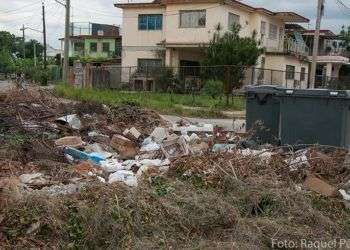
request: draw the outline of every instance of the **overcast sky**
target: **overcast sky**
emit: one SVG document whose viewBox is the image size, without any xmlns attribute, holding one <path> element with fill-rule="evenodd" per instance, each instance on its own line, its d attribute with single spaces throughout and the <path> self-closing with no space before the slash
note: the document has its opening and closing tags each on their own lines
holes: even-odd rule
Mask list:
<svg viewBox="0 0 350 250">
<path fill-rule="evenodd" d="M 42 29 L 41 12 L 41 0 L 0 0 L 0 30 L 7 30 L 17 35 L 21 35 L 20 29 L 23 24 L 34 29 Z M 114 7 L 113 4 L 117 0 L 71 0 L 72 6 L 72 20 L 75 22 L 94 22 L 112 24 L 122 24 L 121 14 L 121 10 Z M 243 2 L 250 4 L 255 7 L 263 7 L 275 11 L 294 11 L 312 20 L 307 27 L 313 30 L 316 11 L 317 0 L 243 0 Z M 46 7 L 48 43 L 56 48 L 60 48 L 60 42 L 57 40 L 64 35 L 64 7 L 60 5 L 54 0 L 44 0 Z M 330 29 L 337 33 L 340 31 L 342 25 L 350 25 L 350 0 L 341 0 L 349 9 L 338 5 L 336 0 L 326 0 L 325 15 L 322 24 L 322 29 Z M 40 41 L 42 40 L 40 33 L 26 29 L 26 35 L 28 39 L 34 38 Z M 136 3 L 137 0 L 130 0 Z"/>
</svg>

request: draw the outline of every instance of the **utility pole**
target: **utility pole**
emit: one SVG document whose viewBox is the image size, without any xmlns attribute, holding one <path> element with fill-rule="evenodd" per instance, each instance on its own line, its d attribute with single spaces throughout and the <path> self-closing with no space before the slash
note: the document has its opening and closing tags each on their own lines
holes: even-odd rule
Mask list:
<svg viewBox="0 0 350 250">
<path fill-rule="evenodd" d="M 46 34 L 46 28 L 45 11 L 45 6 L 43 1 L 42 3 L 42 8 L 43 24 L 43 37 L 44 53 L 44 69 L 48 68 L 47 67 L 47 51 Z"/>
<path fill-rule="evenodd" d="M 314 37 L 313 49 L 312 62 L 310 76 L 310 88 L 314 88 L 315 86 L 316 73 L 317 61 L 319 44 L 320 30 L 321 24 L 321 20 L 323 15 L 324 9 L 324 1 L 326 0 L 318 0 L 317 12 L 316 27 Z"/>
<path fill-rule="evenodd" d="M 68 82 L 69 61 L 69 47 L 70 29 L 70 0 L 66 0 L 66 4 L 65 5 L 66 9 L 65 28 L 64 48 L 64 56 L 63 75 L 63 80 L 66 82 Z"/>
<path fill-rule="evenodd" d="M 23 23 L 22 29 L 19 29 L 22 31 L 22 35 L 23 49 L 23 57 L 25 60 L 25 27 Z"/>
</svg>

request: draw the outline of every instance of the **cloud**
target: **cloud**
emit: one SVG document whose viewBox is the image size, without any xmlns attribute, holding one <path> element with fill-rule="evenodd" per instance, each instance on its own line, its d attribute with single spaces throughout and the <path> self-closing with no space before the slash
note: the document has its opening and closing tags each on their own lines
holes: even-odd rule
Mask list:
<svg viewBox="0 0 350 250">
<path fill-rule="evenodd" d="M 37 0 L 0 0 L 0 29 L 5 29 L 17 35 L 21 35 L 20 29 L 22 24 L 37 29 L 42 29 L 41 1 Z M 112 6 L 116 0 L 71 0 L 72 4 L 72 21 L 77 22 L 94 22 L 120 25 L 122 22 L 122 11 Z M 241 0 L 244 2 L 252 5 L 256 7 L 263 7 L 275 11 L 294 11 L 310 19 L 311 23 L 305 27 L 314 28 L 314 22 L 316 14 L 316 8 L 317 0 L 278 0 Z M 58 4 L 53 0 L 45 0 L 46 8 L 48 43 L 53 46 L 59 48 L 60 46 L 59 38 L 63 37 L 64 31 L 64 8 Z M 322 22 L 322 28 L 332 30 L 336 33 L 340 31 L 342 25 L 350 25 L 350 11 L 345 8 L 341 8 L 336 4 L 334 0 L 326 0 L 325 15 Z M 42 34 L 33 31 L 27 30 L 26 34 L 28 38 L 34 38 L 40 41 L 42 40 Z M 346 5 L 350 7 L 350 0 L 342 0 Z M 131 0 L 136 3 L 139 0 Z M 10 10 L 13 12 L 3 13 Z"/>
</svg>

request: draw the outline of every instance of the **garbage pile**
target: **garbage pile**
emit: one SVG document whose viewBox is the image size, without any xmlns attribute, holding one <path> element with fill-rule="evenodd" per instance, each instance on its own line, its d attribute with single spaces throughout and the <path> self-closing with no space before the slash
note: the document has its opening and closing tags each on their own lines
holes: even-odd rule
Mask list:
<svg viewBox="0 0 350 250">
<path fill-rule="evenodd" d="M 166 245 L 181 248 L 194 248 L 202 243 L 213 249 L 219 245 L 206 245 L 215 241 L 237 242 L 243 248 L 258 248 L 263 245 L 270 247 L 266 239 L 290 237 L 294 239 L 339 236 L 345 237 L 349 234 L 346 223 L 350 218 L 347 210 L 350 206 L 350 154 L 346 149 L 317 145 L 280 146 L 260 143 L 255 139 L 254 132 L 226 131 L 211 124 L 195 124 L 184 119 L 176 123 L 168 123 L 155 113 L 129 104 L 117 107 L 88 102 L 74 102 L 58 98 L 48 91 L 27 89 L 22 91 L 17 90 L 0 97 L 0 207 L 6 216 L 0 218 L 5 229 L 0 228 L 0 242 L 25 248 L 44 248 L 52 245 L 82 248 L 98 246 L 113 246 L 117 248 L 151 246 L 155 248 Z M 62 242 L 53 242 L 58 237 Z"/>
</svg>

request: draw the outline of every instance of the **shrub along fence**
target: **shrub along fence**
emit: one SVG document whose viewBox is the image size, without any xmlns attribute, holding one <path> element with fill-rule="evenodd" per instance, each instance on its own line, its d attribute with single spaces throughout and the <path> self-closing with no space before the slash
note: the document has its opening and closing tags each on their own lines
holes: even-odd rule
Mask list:
<svg viewBox="0 0 350 250">
<path fill-rule="evenodd" d="M 248 85 L 275 85 L 290 88 L 308 88 L 308 81 L 309 77 L 307 73 L 256 68 L 252 67 L 248 68 L 240 68 L 236 66 L 213 66 L 209 67 L 205 66 L 166 67 L 122 67 L 119 65 L 114 65 L 92 66 L 88 64 L 86 66 L 76 65 L 72 70 L 74 73 L 71 83 L 84 87 L 88 87 L 104 89 L 111 89 L 141 91 L 173 92 L 180 93 L 189 93 L 201 91 L 206 82 L 210 80 L 220 80 L 224 82 L 228 80 L 232 89 L 239 89 L 243 86 Z"/>
</svg>

